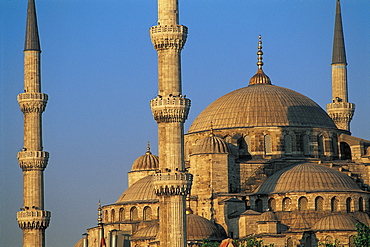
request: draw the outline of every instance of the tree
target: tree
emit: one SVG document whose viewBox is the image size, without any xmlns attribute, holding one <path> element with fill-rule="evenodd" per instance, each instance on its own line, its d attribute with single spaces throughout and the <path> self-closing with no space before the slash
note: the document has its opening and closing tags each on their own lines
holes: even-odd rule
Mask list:
<svg viewBox="0 0 370 247">
<path fill-rule="evenodd" d="M 357 223 L 356 226 L 357 235 L 354 238 L 354 243 L 356 247 L 370 246 L 370 230 L 369 226 L 366 225 L 361 223 Z"/>
</svg>

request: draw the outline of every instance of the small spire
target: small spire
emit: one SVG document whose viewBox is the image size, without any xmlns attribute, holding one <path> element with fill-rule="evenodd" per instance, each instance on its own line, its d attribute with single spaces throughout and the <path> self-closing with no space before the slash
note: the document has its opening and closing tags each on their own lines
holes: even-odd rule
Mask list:
<svg viewBox="0 0 370 247">
<path fill-rule="evenodd" d="M 149 142 L 148 140 L 147 145 L 146 151 L 147 150 L 145 154 L 149 155 L 152 154 L 150 150 L 150 140 Z"/>
<path fill-rule="evenodd" d="M 265 74 L 262 68 L 262 67 L 264 64 L 262 60 L 263 60 L 262 54 L 263 56 L 262 45 L 262 37 L 260 34 L 258 37 L 259 41 L 258 42 L 258 47 L 257 56 L 258 62 L 256 63 L 258 67 L 257 73 L 250 79 L 249 85 L 262 84 L 267 84 L 271 85 L 271 81 L 269 77 Z"/>
<path fill-rule="evenodd" d="M 35 4 L 35 0 L 28 0 L 27 20 L 26 25 L 26 32 L 25 45 L 24 50 L 30 50 L 41 51 L 40 48 L 40 44 L 38 30 L 36 12 Z"/>
<path fill-rule="evenodd" d="M 332 64 L 347 64 L 346 57 L 344 39 L 342 22 L 341 11 L 340 2 L 341 1 L 337 0 L 336 5 L 335 25 L 334 30 L 333 52 L 332 55 Z"/>
<path fill-rule="evenodd" d="M 193 211 L 190 206 L 190 196 L 189 194 L 186 198 L 186 204 L 188 204 L 185 211 L 186 214 L 193 214 Z"/>
<path fill-rule="evenodd" d="M 102 213 L 102 209 L 100 200 L 99 198 L 98 207 L 98 225 L 102 225 L 103 224 L 102 220 L 103 222 Z"/>
</svg>

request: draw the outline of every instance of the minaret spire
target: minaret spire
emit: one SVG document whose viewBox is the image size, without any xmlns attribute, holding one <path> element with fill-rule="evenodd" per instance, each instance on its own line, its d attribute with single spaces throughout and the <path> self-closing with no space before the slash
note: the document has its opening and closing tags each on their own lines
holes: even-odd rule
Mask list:
<svg viewBox="0 0 370 247">
<path fill-rule="evenodd" d="M 34 0 L 28 0 L 27 20 L 26 25 L 26 32 L 25 45 L 24 50 L 30 50 L 41 51 L 40 48 L 40 44 L 38 30 L 36 13 L 35 2 Z"/>
<path fill-rule="evenodd" d="M 266 84 L 271 85 L 271 81 L 269 77 L 265 74 L 262 68 L 264 64 L 262 60 L 263 60 L 262 41 L 262 37 L 260 34 L 258 37 L 258 41 L 257 62 L 258 69 L 256 73 L 250 80 L 249 85 L 264 84 Z"/>
<path fill-rule="evenodd" d="M 338 129 L 341 129 L 350 132 L 350 122 L 354 114 L 355 106 L 354 104 L 348 102 L 347 74 L 347 63 L 345 50 L 343 30 L 341 12 L 340 1 L 338 0 L 336 2 L 336 12 L 335 16 L 334 37 L 333 45 L 332 62 L 332 103 L 327 104 L 327 111 L 330 117 L 332 118 Z"/>
<path fill-rule="evenodd" d="M 35 5 L 34 0 L 29 0 L 28 5 L 26 34 L 24 54 L 24 93 L 18 94 L 18 102 L 24 115 L 24 144 L 22 149 L 18 154 L 18 160 L 23 173 L 23 208 L 17 214 L 17 219 L 19 226 L 23 231 L 23 247 L 45 247 L 45 230 L 49 225 L 51 213 L 44 210 L 44 185 L 43 172 L 47 165 L 49 156 L 48 152 L 43 151 L 42 138 L 42 114 L 45 109 L 48 98 L 47 94 L 41 93 L 40 64 L 40 45 L 37 24 Z"/>
<path fill-rule="evenodd" d="M 185 172 L 184 157 L 184 123 L 187 118 L 190 107 L 190 100 L 184 95 L 182 95 L 181 74 L 181 51 L 186 41 L 188 28 L 179 24 L 179 19 L 178 0 L 158 0 L 158 25 L 151 27 L 150 32 L 151 39 L 158 56 L 158 96 L 151 101 L 151 107 L 154 118 L 158 124 L 159 172 L 153 176 L 153 181 L 155 192 L 159 197 L 160 205 L 160 216 L 159 223 L 160 227 L 158 237 L 161 247 L 184 247 L 187 245 L 186 240 L 186 235 L 185 198 L 190 191 L 192 180 L 192 175 Z"/>
</svg>

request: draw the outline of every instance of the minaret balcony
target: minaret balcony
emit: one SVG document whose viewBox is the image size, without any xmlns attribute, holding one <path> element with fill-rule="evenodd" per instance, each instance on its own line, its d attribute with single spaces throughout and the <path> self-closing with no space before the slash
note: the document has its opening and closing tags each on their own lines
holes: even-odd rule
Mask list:
<svg viewBox="0 0 370 247">
<path fill-rule="evenodd" d="M 151 39 L 155 49 L 158 50 L 165 50 L 170 49 L 181 50 L 185 44 L 187 37 L 188 29 L 186 26 L 178 25 L 174 25 L 166 26 L 168 25 L 160 26 L 162 25 L 158 25 L 150 28 L 150 33 Z"/>
<path fill-rule="evenodd" d="M 22 112 L 25 113 L 29 113 L 33 112 L 38 113 L 42 113 L 45 109 L 47 103 L 48 97 L 48 95 L 43 93 L 22 93 L 18 95 L 17 99 L 20 106 Z"/>
<path fill-rule="evenodd" d="M 355 110 L 355 104 L 347 102 L 332 102 L 334 103 L 330 103 L 326 105 L 326 107 L 327 111 L 331 110 L 344 109 Z"/>
<path fill-rule="evenodd" d="M 190 99 L 184 98 L 186 97 L 181 95 L 179 96 L 174 96 L 166 97 L 158 96 L 152 100 L 151 100 L 150 104 L 154 118 L 158 122 L 179 122 L 184 123 L 188 116 L 189 111 L 191 103 Z"/>
<path fill-rule="evenodd" d="M 172 172 L 167 173 L 157 173 L 153 175 L 153 182 L 154 188 L 156 195 L 160 196 L 169 195 L 167 196 L 176 195 L 180 195 L 185 196 L 189 194 L 190 193 L 193 177 L 193 175 L 189 173 L 181 172 Z"/>
<path fill-rule="evenodd" d="M 17 156 L 20 166 L 22 170 L 43 170 L 46 168 L 48 161 L 49 157 L 49 153 L 45 151 L 20 151 Z"/>
<path fill-rule="evenodd" d="M 51 212 L 49 211 L 42 210 L 36 209 L 24 209 L 26 210 L 17 212 L 17 218 L 18 224 L 21 229 L 46 229 L 49 225 L 51 216 Z"/>
</svg>

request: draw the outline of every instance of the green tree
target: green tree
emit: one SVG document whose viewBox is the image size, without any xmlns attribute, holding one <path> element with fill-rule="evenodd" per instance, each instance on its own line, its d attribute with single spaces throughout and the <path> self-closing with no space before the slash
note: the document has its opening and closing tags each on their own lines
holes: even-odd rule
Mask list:
<svg viewBox="0 0 370 247">
<path fill-rule="evenodd" d="M 220 243 L 216 242 L 213 242 L 206 239 L 203 239 L 201 246 L 202 247 L 219 247 Z"/>
<path fill-rule="evenodd" d="M 323 244 L 322 242 L 318 244 L 320 245 L 317 246 L 322 247 L 343 247 L 343 245 L 340 245 L 340 241 L 338 241 L 337 238 L 334 242 L 333 244 L 331 241 L 325 241 Z"/>
<path fill-rule="evenodd" d="M 361 223 L 357 223 L 356 226 L 357 235 L 354 238 L 354 243 L 356 247 L 370 246 L 370 230 L 369 226 L 366 225 Z"/>
</svg>

